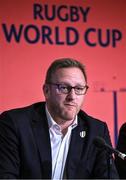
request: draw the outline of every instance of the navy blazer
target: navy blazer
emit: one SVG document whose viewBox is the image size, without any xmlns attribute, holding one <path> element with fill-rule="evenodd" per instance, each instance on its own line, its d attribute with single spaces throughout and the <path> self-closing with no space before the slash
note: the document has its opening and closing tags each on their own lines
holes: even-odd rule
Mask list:
<svg viewBox="0 0 126 180">
<path fill-rule="evenodd" d="M 49 130 L 45 110 L 45 102 L 40 102 L 27 107 L 12 110 L 4 112 L 0 115 L 0 178 L 9 178 L 13 179 L 17 178 L 28 179 L 51 179 L 52 162 L 50 141 Z M 111 144 L 108 129 L 106 123 L 93 118 L 89 116 L 84 112 L 80 111 L 78 115 L 78 126 L 72 130 L 72 133 L 70 145 L 66 162 L 65 174 L 68 179 L 75 179 L 102 178 L 100 179 L 108 178 L 108 173 L 107 154 L 106 150 L 100 149 L 94 145 L 93 140 L 96 136 L 100 136 L 104 138 L 107 143 Z M 113 162 L 111 169 L 111 178 L 119 178 Z M 81 137 L 81 132 L 85 132 L 85 137 Z"/>
</svg>

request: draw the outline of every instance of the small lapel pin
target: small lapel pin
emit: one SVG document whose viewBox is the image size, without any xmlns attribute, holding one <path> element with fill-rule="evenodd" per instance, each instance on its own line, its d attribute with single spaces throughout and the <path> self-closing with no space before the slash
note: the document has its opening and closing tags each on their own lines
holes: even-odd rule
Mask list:
<svg viewBox="0 0 126 180">
<path fill-rule="evenodd" d="M 80 133 L 80 137 L 83 138 L 86 136 L 86 131 L 81 131 Z"/>
</svg>

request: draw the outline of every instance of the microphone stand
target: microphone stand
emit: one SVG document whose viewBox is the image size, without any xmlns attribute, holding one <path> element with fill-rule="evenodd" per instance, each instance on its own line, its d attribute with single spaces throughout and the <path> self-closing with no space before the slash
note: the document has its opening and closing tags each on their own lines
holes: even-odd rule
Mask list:
<svg viewBox="0 0 126 180">
<path fill-rule="evenodd" d="M 112 163 L 113 165 L 112 160 L 112 152 L 111 151 L 107 149 L 107 155 L 106 153 L 107 157 L 107 161 L 108 173 L 108 179 L 112 179 Z"/>
<path fill-rule="evenodd" d="M 95 137 L 93 142 L 95 146 L 96 145 L 97 148 L 102 148 L 100 149 L 107 151 L 105 152 L 106 154 L 106 159 L 108 171 L 107 175 L 108 173 L 108 179 L 112 179 L 113 178 L 112 176 L 112 172 L 113 158 L 112 153 L 113 155 L 113 153 L 119 157 L 123 160 L 126 160 L 126 154 L 125 154 L 121 152 L 116 149 L 114 149 L 111 145 L 107 144 L 103 138 L 99 136 L 99 138 L 97 135 L 96 139 Z"/>
</svg>

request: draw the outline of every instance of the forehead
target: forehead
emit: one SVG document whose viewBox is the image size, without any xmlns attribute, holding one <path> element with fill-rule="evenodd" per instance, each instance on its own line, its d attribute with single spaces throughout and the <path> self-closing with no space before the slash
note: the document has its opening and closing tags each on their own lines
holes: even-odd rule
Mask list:
<svg viewBox="0 0 126 180">
<path fill-rule="evenodd" d="M 85 83 L 85 78 L 83 73 L 79 68 L 73 67 L 69 67 L 71 68 L 63 68 L 57 69 L 55 73 L 53 74 L 52 79 L 59 82 L 78 83 Z"/>
</svg>

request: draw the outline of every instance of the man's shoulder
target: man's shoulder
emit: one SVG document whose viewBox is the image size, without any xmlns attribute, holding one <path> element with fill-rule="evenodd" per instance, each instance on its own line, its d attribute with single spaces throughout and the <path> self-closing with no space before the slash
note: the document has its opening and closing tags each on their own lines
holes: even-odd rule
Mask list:
<svg viewBox="0 0 126 180">
<path fill-rule="evenodd" d="M 87 130 L 88 134 L 89 133 L 91 138 L 93 138 L 97 136 L 99 136 L 103 137 L 105 133 L 109 134 L 108 131 L 108 127 L 106 123 L 106 122 L 103 121 L 93 117 L 89 115 L 83 111 L 81 110 L 78 115 L 79 119 L 79 122 L 80 126 Z"/>
<path fill-rule="evenodd" d="M 78 115 L 79 118 L 82 123 L 88 127 L 96 129 L 99 128 L 103 129 L 104 128 L 107 126 L 106 122 L 103 121 L 94 117 L 89 115 L 83 111 L 81 109 Z"/>
<path fill-rule="evenodd" d="M 15 118 L 24 116 L 28 116 L 33 113 L 40 110 L 41 108 L 42 110 L 45 104 L 44 102 L 39 102 L 23 107 L 16 108 L 12 109 L 2 112 L 0 116 L 1 118 L 5 116 L 15 117 Z"/>
<path fill-rule="evenodd" d="M 29 133 L 31 128 L 32 127 L 36 124 L 38 123 L 36 122 L 41 122 L 45 124 L 46 121 L 42 121 L 45 117 L 44 118 L 45 113 L 44 103 L 40 102 L 41 103 L 37 103 L 24 107 L 13 109 L 6 111 L 3 112 L 0 116 L 0 131 L 2 131 L 2 129 L 10 131 L 10 132 L 13 131 L 17 133 L 19 131 L 22 135 L 24 132 Z M 44 114 L 42 117 L 41 114 L 42 113 Z"/>
<path fill-rule="evenodd" d="M 126 135 L 126 122 L 123 124 L 122 125 L 120 129 L 120 132 L 124 132 Z"/>
</svg>

